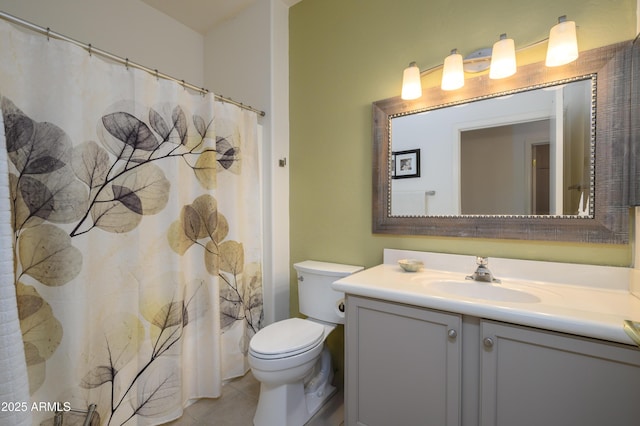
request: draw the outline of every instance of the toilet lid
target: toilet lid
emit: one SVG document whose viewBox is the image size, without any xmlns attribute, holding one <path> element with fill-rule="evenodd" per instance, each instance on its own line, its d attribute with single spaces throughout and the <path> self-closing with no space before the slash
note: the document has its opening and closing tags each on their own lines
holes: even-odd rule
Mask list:
<svg viewBox="0 0 640 426">
<path fill-rule="evenodd" d="M 324 327 L 320 324 L 298 318 L 291 318 L 271 324 L 258 332 L 250 341 L 250 351 L 260 358 L 282 358 L 292 356 L 306 351 L 320 343 L 324 340 Z"/>
</svg>

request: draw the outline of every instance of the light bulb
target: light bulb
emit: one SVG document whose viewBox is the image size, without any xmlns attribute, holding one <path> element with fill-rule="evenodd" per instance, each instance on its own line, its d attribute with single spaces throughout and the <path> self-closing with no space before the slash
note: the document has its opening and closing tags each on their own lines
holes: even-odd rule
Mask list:
<svg viewBox="0 0 640 426">
<path fill-rule="evenodd" d="M 457 49 L 453 49 L 450 55 L 446 57 L 444 61 L 441 85 L 442 90 L 455 90 L 464 86 L 464 81 L 463 60 L 462 55 L 457 52 Z"/>
<path fill-rule="evenodd" d="M 507 38 L 507 34 L 501 34 L 500 39 L 493 45 L 493 49 L 491 53 L 491 67 L 489 70 L 489 78 L 496 79 L 509 77 L 516 73 L 516 48 L 512 38 Z"/>
<path fill-rule="evenodd" d="M 577 59 L 579 55 L 578 51 L 576 31 L 576 26 L 574 21 L 567 21 L 565 16 L 558 17 L 558 24 L 551 28 L 549 36 L 546 60 L 545 65 L 551 67 L 564 65 Z"/>
<path fill-rule="evenodd" d="M 420 71 L 418 67 L 415 62 L 411 62 L 409 66 L 404 70 L 403 75 L 403 82 L 402 87 L 401 98 L 405 100 L 411 100 L 419 98 L 422 96 L 422 92 L 420 75 Z"/>
<path fill-rule="evenodd" d="M 493 45 L 490 69 L 490 73 L 489 75 L 491 79 L 499 79 L 508 77 L 516 73 L 516 68 L 515 45 L 513 39 L 507 39 L 505 34 L 501 34 L 500 39 Z"/>
</svg>

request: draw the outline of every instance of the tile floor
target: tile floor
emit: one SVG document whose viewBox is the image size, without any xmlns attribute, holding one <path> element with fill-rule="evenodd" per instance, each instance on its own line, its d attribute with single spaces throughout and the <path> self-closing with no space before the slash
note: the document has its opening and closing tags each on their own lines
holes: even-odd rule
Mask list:
<svg viewBox="0 0 640 426">
<path fill-rule="evenodd" d="M 181 418 L 167 424 L 164 426 L 252 426 L 259 394 L 259 383 L 249 371 L 244 377 L 236 379 L 223 386 L 222 397 L 214 399 L 203 399 L 199 400 L 187 408 Z M 343 408 L 343 393 L 339 390 L 306 425 L 309 426 L 343 426 L 344 413 Z"/>
</svg>

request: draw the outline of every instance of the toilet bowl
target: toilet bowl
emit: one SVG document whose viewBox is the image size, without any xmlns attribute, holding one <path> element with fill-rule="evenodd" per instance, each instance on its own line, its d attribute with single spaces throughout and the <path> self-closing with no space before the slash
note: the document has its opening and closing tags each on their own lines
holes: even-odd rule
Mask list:
<svg viewBox="0 0 640 426">
<path fill-rule="evenodd" d="M 261 384 L 259 401 L 254 420 L 254 425 L 304 425 L 321 404 L 337 390 L 331 383 L 333 376 L 330 355 L 324 343 L 325 337 L 336 327 L 298 318 L 292 318 L 269 325 L 263 329 L 258 342 L 254 341 L 249 350 L 249 362 L 254 376 Z M 283 336 L 293 339 L 290 346 L 286 346 L 286 341 Z"/>
<path fill-rule="evenodd" d="M 330 284 L 339 278 L 361 270 L 361 267 L 312 261 L 306 261 L 293 265 L 298 273 L 300 311 L 309 317 L 307 319 L 295 318 L 286 319 L 267 326 L 254 335 L 249 344 L 248 361 L 254 376 L 261 384 L 258 404 L 254 418 L 254 426 L 303 426 L 336 391 L 333 381 L 333 371 L 330 352 L 324 343 L 326 338 L 336 327 L 338 323 L 344 323 L 344 309 L 343 294 L 332 289 Z"/>
</svg>

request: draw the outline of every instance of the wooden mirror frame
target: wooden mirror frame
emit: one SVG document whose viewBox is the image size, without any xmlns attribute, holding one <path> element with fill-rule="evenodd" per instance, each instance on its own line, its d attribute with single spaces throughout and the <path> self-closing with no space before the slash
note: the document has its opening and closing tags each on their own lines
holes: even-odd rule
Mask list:
<svg viewBox="0 0 640 426">
<path fill-rule="evenodd" d="M 631 95 L 632 53 L 633 43 L 629 41 L 582 52 L 577 61 L 561 67 L 549 68 L 541 62 L 520 67 L 514 76 L 503 80 L 492 80 L 486 75 L 465 80 L 465 88 L 451 92 L 442 91 L 439 87 L 424 89 L 421 99 L 406 102 L 399 97 L 373 102 L 373 195 L 372 199 L 373 233 L 408 235 L 450 236 L 472 238 L 490 238 L 624 244 L 629 242 L 629 196 L 630 112 L 639 100 Z M 587 217 L 537 216 L 513 216 L 507 215 L 485 216 L 466 215 L 456 216 L 424 216 L 420 217 L 390 216 L 390 118 L 399 114 L 436 108 L 499 95 L 506 92 L 549 84 L 553 82 L 596 74 L 595 161 L 594 197 L 591 214 Z"/>
</svg>

